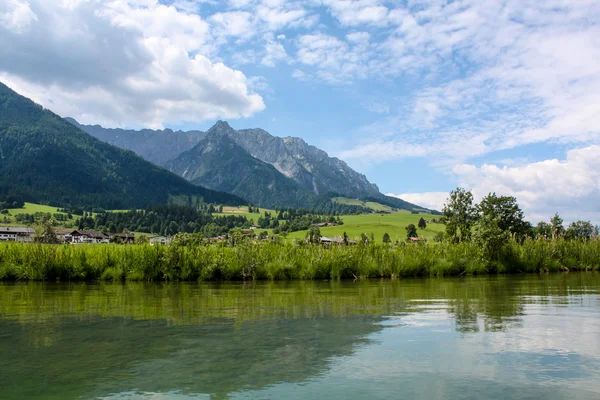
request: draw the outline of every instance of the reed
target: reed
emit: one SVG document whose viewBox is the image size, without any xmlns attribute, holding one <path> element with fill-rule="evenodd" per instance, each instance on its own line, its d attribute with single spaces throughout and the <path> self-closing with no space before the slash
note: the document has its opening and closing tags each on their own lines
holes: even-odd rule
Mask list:
<svg viewBox="0 0 600 400">
<path fill-rule="evenodd" d="M 325 248 L 318 246 L 250 242 L 231 246 L 220 244 L 202 244 L 159 246 L 144 244 L 127 246 L 117 245 L 56 245 L 9 243 L 0 243 L 0 280 L 49 281 L 59 280 L 162 281 L 229 280 L 298 280 L 331 279 L 386 278 L 422 276 L 456 276 L 507 273 L 530 273 L 587 270 L 597 270 L 600 266 L 600 241 L 527 240 L 522 243 L 511 242 L 505 245 L 497 259 L 489 261 L 483 257 L 484 252 L 474 243 L 413 245 L 362 245 Z"/>
</svg>

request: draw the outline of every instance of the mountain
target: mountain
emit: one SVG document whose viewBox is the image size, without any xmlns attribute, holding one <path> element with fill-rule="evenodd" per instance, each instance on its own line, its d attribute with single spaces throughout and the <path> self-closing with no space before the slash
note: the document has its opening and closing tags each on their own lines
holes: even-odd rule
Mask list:
<svg viewBox="0 0 600 400">
<path fill-rule="evenodd" d="M 157 203 L 166 203 L 175 196 L 179 199 L 196 201 L 202 199 L 206 201 L 230 204 L 245 204 L 244 200 L 236 196 L 199 187 L 174 174 L 147 161 L 130 151 L 121 149 L 94 138 L 53 113 L 45 109 L 0 83 L 0 195 L 20 195 L 26 201 L 62 205 L 102 207 L 109 209 L 141 207 Z"/>
<path fill-rule="evenodd" d="M 223 134 L 217 130 L 211 129 L 199 143 L 192 149 L 181 154 L 175 159 L 167 163 L 166 167 L 171 171 L 180 175 L 194 184 L 221 191 L 241 196 L 255 204 L 271 208 L 287 206 L 300 208 L 312 205 L 316 196 L 291 179 L 285 176 L 272 166 L 250 155 L 227 135 Z"/>
<path fill-rule="evenodd" d="M 286 176 L 293 179 L 307 189 L 317 194 L 333 192 L 349 196 L 363 196 L 369 194 L 375 195 L 379 193 L 377 186 L 370 183 L 364 175 L 353 170 L 344 162 L 336 158 L 329 157 L 327 153 L 313 146 L 309 145 L 300 138 L 290 137 L 282 138 L 274 136 L 261 129 L 251 129 L 235 130 L 225 122 L 219 120 L 211 130 L 227 135 L 251 155 L 256 158 L 272 165 L 279 171 Z"/>
<path fill-rule="evenodd" d="M 290 137 L 282 138 L 274 136 L 261 129 L 234 130 L 227 122 L 219 121 L 209 130 L 227 136 L 253 157 L 272 166 L 284 175 L 315 194 L 333 192 L 353 197 L 380 194 L 377 186 L 370 183 L 364 175 L 353 170 L 344 162 L 336 158 L 329 157 L 327 153 L 313 146 L 309 145 L 300 138 Z M 185 151 L 190 150 L 205 137 L 206 133 L 201 131 L 143 130 L 139 131 L 103 128 L 98 125 L 82 125 L 69 117 L 67 120 L 96 138 L 123 148 L 131 150 L 148 160 L 160 165 L 166 165 L 168 161 L 175 158 Z"/>
<path fill-rule="evenodd" d="M 310 207 L 315 200 L 322 205 L 327 197 L 333 194 L 370 201 L 375 201 L 395 208 L 411 210 L 423 208 L 399 199 L 381 194 L 377 186 L 369 182 L 365 176 L 355 171 L 344 162 L 309 144 L 300 138 L 290 137 L 276 137 L 261 129 L 249 129 L 235 130 L 227 122 L 219 121 L 207 132 L 198 131 L 146 130 L 138 131 L 102 128 L 98 125 L 80 125 L 75 120 L 67 119 L 73 124 L 95 137 L 120 147 L 132 150 L 146 159 L 169 169 L 194 183 L 218 190 L 241 195 L 256 204 L 267 207 L 275 205 L 294 207 Z M 237 145 L 233 154 L 226 154 L 234 148 L 233 144 Z M 297 184 L 291 186 L 290 180 Z"/>
<path fill-rule="evenodd" d="M 145 159 L 157 165 L 163 165 L 180 154 L 192 148 L 204 137 L 205 133 L 201 131 L 173 131 L 169 129 L 161 130 L 155 130 L 145 129 L 137 131 L 135 130 L 111 129 L 104 128 L 99 125 L 81 125 L 76 120 L 67 117 L 65 120 L 100 140 L 115 146 L 125 149 L 131 150 Z"/>
</svg>

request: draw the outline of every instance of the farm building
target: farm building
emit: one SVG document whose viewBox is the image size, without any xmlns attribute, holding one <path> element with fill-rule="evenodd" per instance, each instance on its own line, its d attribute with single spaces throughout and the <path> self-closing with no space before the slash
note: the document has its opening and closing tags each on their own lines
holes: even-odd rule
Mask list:
<svg viewBox="0 0 600 400">
<path fill-rule="evenodd" d="M 124 244 L 134 244 L 135 242 L 135 238 L 134 234 L 126 233 L 117 233 L 115 234 L 111 234 L 110 237 L 110 241 L 112 242 Z"/>
<path fill-rule="evenodd" d="M 28 242 L 32 242 L 35 231 L 33 228 L 25 227 L 0 227 L 0 241 Z"/>
<path fill-rule="evenodd" d="M 100 232 L 95 231 L 91 230 L 76 230 L 71 232 L 71 236 L 72 238 L 71 243 L 75 244 L 92 243 L 110 243 L 110 238 L 106 235 Z"/>
<path fill-rule="evenodd" d="M 340 246 L 344 244 L 344 238 L 340 237 L 330 237 L 322 236 L 320 240 L 320 243 L 325 246 L 330 246 L 334 244 L 336 245 L 340 245 Z M 347 244 L 357 244 L 357 241 L 349 239 L 347 239 Z"/>
<path fill-rule="evenodd" d="M 54 232 L 58 240 L 63 243 L 69 243 L 73 240 L 71 234 L 73 233 L 73 229 L 54 229 Z"/>
</svg>

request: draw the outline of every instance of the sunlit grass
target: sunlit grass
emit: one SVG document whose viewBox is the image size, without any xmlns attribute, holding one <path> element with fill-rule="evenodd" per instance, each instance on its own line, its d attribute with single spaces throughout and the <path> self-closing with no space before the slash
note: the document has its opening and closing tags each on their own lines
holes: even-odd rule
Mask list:
<svg viewBox="0 0 600 400">
<path fill-rule="evenodd" d="M 118 245 L 52 245 L 9 243 L 0 243 L 0 280 L 108 280 L 112 281 L 133 280 L 137 281 L 260 280 L 389 278 L 416 276 L 444 276 L 557 271 L 596 270 L 600 263 L 600 241 L 561 241 L 527 241 L 523 244 L 510 243 L 504 248 L 501 259 L 491 262 L 483 259 L 481 250 L 472 243 L 385 246 L 387 245 L 362 245 L 327 248 L 316 246 L 250 242 L 233 247 L 206 244 L 182 246 Z"/>
</svg>

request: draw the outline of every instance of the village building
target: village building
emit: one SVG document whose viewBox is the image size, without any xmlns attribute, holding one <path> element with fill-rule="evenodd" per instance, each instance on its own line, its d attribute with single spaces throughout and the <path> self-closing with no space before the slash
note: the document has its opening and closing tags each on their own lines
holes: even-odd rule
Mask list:
<svg viewBox="0 0 600 400">
<path fill-rule="evenodd" d="M 35 231 L 33 228 L 25 227 L 0 227 L 0 241 L 23 242 L 32 242 L 34 237 Z"/>
<path fill-rule="evenodd" d="M 109 243 L 111 239 L 106 235 L 100 232 L 95 231 L 91 230 L 76 230 L 71 233 L 72 240 L 71 238 L 71 243 L 76 244 L 88 244 Z"/>
<path fill-rule="evenodd" d="M 73 231 L 72 229 L 54 229 L 54 232 L 58 240 L 62 243 L 71 243 L 72 239 L 71 235 Z"/>
<path fill-rule="evenodd" d="M 345 244 L 344 242 L 344 238 L 342 237 L 330 237 L 322 236 L 320 240 L 320 243 L 325 246 L 337 245 L 340 246 Z M 357 244 L 357 241 L 351 239 L 347 239 L 346 244 L 351 245 Z"/>
<path fill-rule="evenodd" d="M 149 244 L 152 245 L 165 245 L 169 244 L 171 239 L 165 236 L 150 236 L 149 239 Z"/>
<path fill-rule="evenodd" d="M 134 234 L 126 233 L 116 233 L 110 235 L 110 241 L 112 242 L 124 244 L 134 244 L 135 242 L 135 238 Z"/>
</svg>

